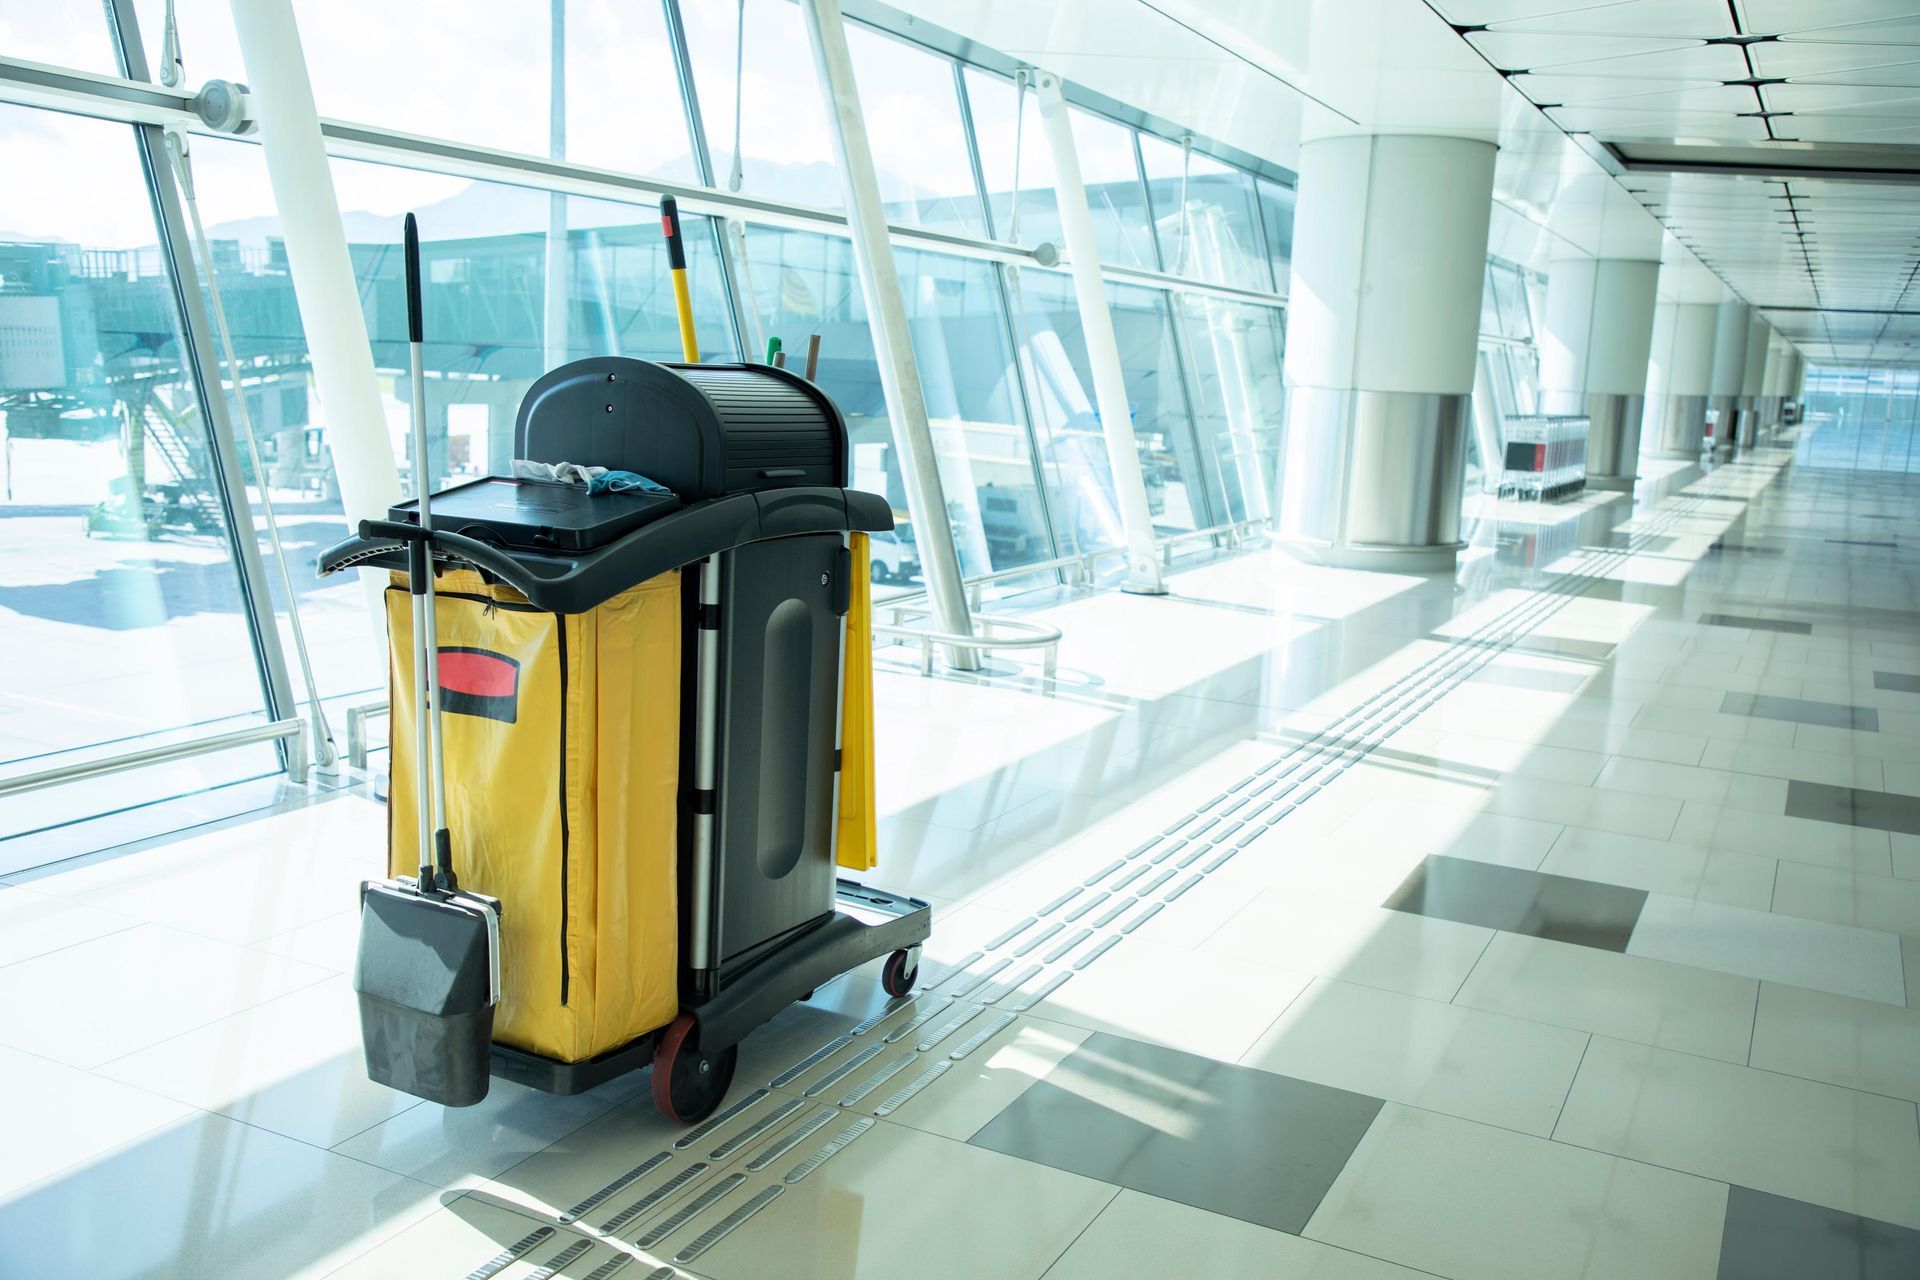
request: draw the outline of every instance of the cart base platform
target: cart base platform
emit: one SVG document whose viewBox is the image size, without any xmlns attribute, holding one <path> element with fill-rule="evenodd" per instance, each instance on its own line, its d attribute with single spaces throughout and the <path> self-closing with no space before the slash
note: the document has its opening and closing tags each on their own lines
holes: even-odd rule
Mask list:
<svg viewBox="0 0 1920 1280">
<path fill-rule="evenodd" d="M 721 989 L 710 999 L 683 1010 L 695 1019 L 700 1049 L 712 1055 L 725 1051 L 787 1007 L 833 979 L 873 959 L 898 951 L 914 951 L 931 934 L 931 906 L 922 900 L 842 879 L 837 881 L 835 911 L 749 965 L 724 977 Z M 491 1074 L 546 1093 L 569 1095 L 583 1092 L 652 1063 L 664 1026 L 589 1060 L 570 1063 L 497 1043 L 491 1045 Z"/>
</svg>

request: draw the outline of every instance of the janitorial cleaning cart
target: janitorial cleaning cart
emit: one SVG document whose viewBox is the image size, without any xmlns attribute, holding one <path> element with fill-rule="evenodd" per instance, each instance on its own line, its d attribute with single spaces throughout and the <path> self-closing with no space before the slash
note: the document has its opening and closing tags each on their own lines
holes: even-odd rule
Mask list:
<svg viewBox="0 0 1920 1280">
<path fill-rule="evenodd" d="M 390 879 L 365 886 L 357 980 L 370 1076 L 451 1106 L 480 1100 L 490 1074 L 555 1093 L 575 1093 L 650 1064 L 655 1104 L 679 1122 L 705 1118 L 726 1094 L 742 1037 L 831 978 L 881 956 L 887 992 L 909 991 L 932 920 L 928 904 L 840 877 L 875 863 L 867 536 L 893 526 L 884 498 L 848 488 L 850 448 L 842 414 L 811 381 L 773 366 L 697 363 L 677 211 L 662 207 L 687 353 L 684 364 L 601 356 L 554 368 L 529 389 L 515 423 L 516 475 L 466 483 L 397 507 L 321 557 L 321 571 L 386 568 L 391 660 Z M 422 411 L 418 357 L 413 369 L 416 420 Z M 417 281 L 417 249 L 409 235 L 409 281 Z M 418 283 L 409 289 L 418 351 Z"/>
</svg>

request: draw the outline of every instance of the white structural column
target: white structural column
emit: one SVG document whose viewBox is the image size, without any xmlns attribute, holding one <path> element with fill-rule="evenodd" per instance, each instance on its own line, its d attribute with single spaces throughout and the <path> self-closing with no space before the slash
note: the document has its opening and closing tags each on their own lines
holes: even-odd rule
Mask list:
<svg viewBox="0 0 1920 1280">
<path fill-rule="evenodd" d="M 1496 148 L 1488 141 L 1434 136 L 1369 135 L 1322 137 L 1302 145 L 1287 323 L 1288 426 L 1279 513 L 1281 542 L 1301 557 L 1351 567 L 1450 571 L 1457 555 Z"/>
<path fill-rule="evenodd" d="M 270 182 L 280 216 L 287 256 L 348 525 L 362 518 L 382 518 L 401 493 L 357 285 L 330 174 L 291 0 L 232 0 L 234 22 L 250 85 L 249 108 L 259 125 Z"/>
<path fill-rule="evenodd" d="M 833 139 L 848 210 L 857 271 L 873 337 L 875 353 L 935 623 L 947 634 L 972 636 L 971 623 L 919 373 L 847 44 L 839 0 L 805 0 L 803 6 L 817 73 L 832 108 Z M 949 649 L 949 661 L 957 670 L 979 670 L 977 652 L 955 646 Z"/>
<path fill-rule="evenodd" d="M 1772 328 L 1758 309 L 1754 308 L 1750 312 L 1743 368 L 1741 398 L 1737 420 L 1735 442 L 1738 447 L 1750 447 L 1756 443 L 1765 394 L 1767 362 Z"/>
<path fill-rule="evenodd" d="M 1655 315 L 1659 265 L 1658 261 L 1581 258 L 1557 260 L 1550 264 L 1546 304 L 1546 335 L 1541 350 L 1542 410 L 1549 413 L 1584 414 L 1590 419 L 1587 459 L 1588 480 L 1594 487 L 1631 490 L 1635 483 Z"/>
<path fill-rule="evenodd" d="M 1745 366 L 1752 309 L 1748 304 L 1735 300 L 1721 302 L 1717 309 L 1710 396 L 1708 408 L 1713 417 L 1713 436 L 1715 450 L 1732 448 L 1745 386 Z"/>
<path fill-rule="evenodd" d="M 1646 419 L 1648 429 L 1644 451 L 1651 457 L 1698 460 L 1703 447 L 1708 399 L 1711 393 L 1718 308 L 1714 303 L 1662 302 L 1656 324 L 1659 337 L 1650 356 L 1649 385 L 1657 390 Z"/>
<path fill-rule="evenodd" d="M 1127 550 L 1127 575 L 1122 589 L 1140 594 L 1162 594 L 1167 591 L 1160 575 L 1148 502 L 1119 354 L 1069 113 L 1058 76 L 1042 71 L 1036 77 L 1037 98 L 1052 158 L 1063 245 L 1070 266 L 1113 485 L 1115 501 Z"/>
</svg>

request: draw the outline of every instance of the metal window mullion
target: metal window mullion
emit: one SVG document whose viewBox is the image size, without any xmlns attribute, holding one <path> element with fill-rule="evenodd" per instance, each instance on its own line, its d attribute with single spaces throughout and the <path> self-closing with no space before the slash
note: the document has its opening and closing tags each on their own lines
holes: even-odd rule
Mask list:
<svg viewBox="0 0 1920 1280">
<path fill-rule="evenodd" d="M 1145 165 L 1144 154 L 1138 129 L 1128 129 L 1148 220 L 1149 233 L 1154 247 L 1156 269 L 1165 272 L 1167 259 L 1166 248 L 1161 239 L 1158 227 L 1158 214 Z"/>
<path fill-rule="evenodd" d="M 1188 438 L 1196 468 L 1200 471 L 1199 482 L 1202 516 L 1198 523 L 1201 527 L 1212 527 L 1225 523 L 1226 495 L 1224 491 L 1224 472 L 1220 482 L 1219 503 L 1216 507 L 1213 481 L 1204 464 L 1212 452 L 1202 444 L 1195 393 L 1198 375 L 1177 304 L 1180 296 L 1176 291 L 1164 291 L 1162 302 L 1170 329 L 1178 382 L 1186 416 Z"/>
<path fill-rule="evenodd" d="M 184 211 L 173 180 L 162 126 L 140 122 L 132 126 L 153 209 L 162 259 L 166 264 L 178 322 L 183 366 L 202 411 L 214 486 L 220 499 L 254 650 L 267 718 L 277 721 L 297 714 L 275 611 L 264 568 L 214 348 L 211 327 L 189 243 Z M 122 72 L 130 80 L 145 80 L 149 73 L 131 0 L 105 0 Z M 283 740 L 278 749 L 283 767 L 292 768 L 296 761 Z"/>
<path fill-rule="evenodd" d="M 1267 268 L 1268 282 L 1276 294 L 1283 292 L 1272 255 L 1272 240 L 1267 230 L 1265 202 L 1261 197 L 1259 180 L 1255 175 L 1245 174 L 1249 179 L 1256 230 L 1261 250 L 1261 257 Z"/>
<path fill-rule="evenodd" d="M 1062 554 L 1055 525 L 1036 431 L 1033 399 L 1025 380 L 1019 337 L 1003 264 L 990 264 L 1006 348 L 1011 361 L 1011 382 L 1019 402 L 1029 449 L 1029 462 L 1050 559 L 1059 559 Z M 983 226 L 990 239 L 994 234 L 994 223 L 964 69 L 959 61 L 951 61 L 956 99 L 970 167 L 983 218 Z M 1064 569 L 1054 569 L 1057 584 L 1066 584 Z"/>
</svg>

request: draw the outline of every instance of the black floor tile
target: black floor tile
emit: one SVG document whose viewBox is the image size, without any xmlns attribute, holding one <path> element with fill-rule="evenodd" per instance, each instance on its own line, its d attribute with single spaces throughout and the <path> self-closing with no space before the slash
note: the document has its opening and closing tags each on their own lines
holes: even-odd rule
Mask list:
<svg viewBox="0 0 1920 1280">
<path fill-rule="evenodd" d="M 1097 1032 L 971 1138 L 971 1144 L 1296 1235 L 1300 1233 L 1383 1105 L 1379 1099 Z"/>
<path fill-rule="evenodd" d="M 1790 816 L 1903 833 L 1920 834 L 1920 797 L 1872 790 L 1840 787 L 1795 780 L 1789 782 L 1785 813 Z"/>
<path fill-rule="evenodd" d="M 1782 549 L 1741 543 L 1715 542 L 1708 547 L 1708 552 L 1730 552 L 1761 556 L 1780 556 L 1784 554 Z"/>
<path fill-rule="evenodd" d="M 1645 891 L 1467 859 L 1431 855 L 1420 865 L 1383 905 L 1390 909 L 1614 951 L 1624 951 L 1648 896 Z"/>
<path fill-rule="evenodd" d="M 1720 710 L 1724 713 L 1870 732 L 1879 732 L 1878 712 L 1872 708 L 1802 699 L 1729 692 L 1724 697 Z"/>
<path fill-rule="evenodd" d="M 1884 690 L 1920 693 L 1920 675 L 1901 673 L 1875 671 L 1874 676 L 1875 688 Z"/>
<path fill-rule="evenodd" d="M 1850 1280 L 1909 1280 L 1920 1275 L 1920 1231 L 1737 1186 L 1730 1187 L 1717 1280 L 1809 1280 L 1817 1276 Z"/>
<path fill-rule="evenodd" d="M 1759 630 L 1768 630 L 1799 634 L 1812 634 L 1812 627 L 1810 623 L 1730 614 L 1711 613 L 1700 616 L 1700 624 Z"/>
</svg>

